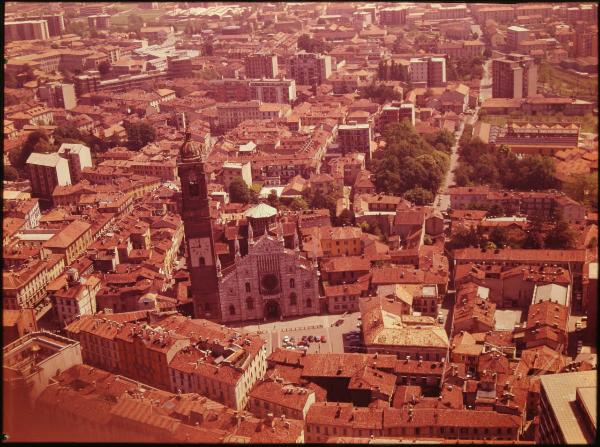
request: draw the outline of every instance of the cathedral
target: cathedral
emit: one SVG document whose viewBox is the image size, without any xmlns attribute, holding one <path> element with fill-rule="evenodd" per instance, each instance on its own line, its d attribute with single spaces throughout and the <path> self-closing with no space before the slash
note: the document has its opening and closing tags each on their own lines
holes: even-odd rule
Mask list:
<svg viewBox="0 0 600 447">
<path fill-rule="evenodd" d="M 209 319 L 223 323 L 249 321 L 262 321 L 290 317 L 300 317 L 319 313 L 319 286 L 317 265 L 300 254 L 298 234 L 294 232 L 290 249 L 286 248 L 282 222 L 277 220 L 277 210 L 265 204 L 259 204 L 247 212 L 247 220 L 244 253 L 240 249 L 239 239 L 235 239 L 233 247 L 234 255 L 228 256 L 217 249 L 218 244 L 215 237 L 218 232 L 211 217 L 205 168 L 206 155 L 191 139 L 190 135 L 186 133 L 186 139 L 182 145 L 178 167 L 182 193 L 182 216 L 187 246 L 187 265 L 190 273 L 191 287 L 195 317 Z M 222 265 L 222 259 L 229 260 L 229 265 Z"/>
</svg>

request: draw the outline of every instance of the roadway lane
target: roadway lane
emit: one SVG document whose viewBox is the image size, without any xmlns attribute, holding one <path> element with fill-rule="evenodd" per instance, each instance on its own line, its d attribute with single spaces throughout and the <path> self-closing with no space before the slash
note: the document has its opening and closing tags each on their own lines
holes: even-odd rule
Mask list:
<svg viewBox="0 0 600 447">
<path fill-rule="evenodd" d="M 452 147 L 452 151 L 450 157 L 450 166 L 438 193 L 435 198 L 434 203 L 434 208 L 441 212 L 447 211 L 450 206 L 449 194 L 445 194 L 447 189 L 455 184 L 454 171 L 458 162 L 458 143 L 464 131 L 465 123 L 473 125 L 477 122 L 481 103 L 485 100 L 491 97 L 492 93 L 491 86 L 491 60 L 487 60 L 483 66 L 484 72 L 480 82 L 479 103 L 476 107 L 472 115 L 464 115 L 461 122 L 459 130 L 455 132 L 456 144 Z"/>
</svg>

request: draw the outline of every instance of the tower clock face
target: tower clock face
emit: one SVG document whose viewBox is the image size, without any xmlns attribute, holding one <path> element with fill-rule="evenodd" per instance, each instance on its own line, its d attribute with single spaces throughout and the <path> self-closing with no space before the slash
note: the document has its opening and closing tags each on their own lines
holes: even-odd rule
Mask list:
<svg viewBox="0 0 600 447">
<path fill-rule="evenodd" d="M 210 238 L 194 238 L 189 240 L 189 248 L 191 267 L 213 266 L 213 259 L 211 246 L 210 242 Z"/>
</svg>

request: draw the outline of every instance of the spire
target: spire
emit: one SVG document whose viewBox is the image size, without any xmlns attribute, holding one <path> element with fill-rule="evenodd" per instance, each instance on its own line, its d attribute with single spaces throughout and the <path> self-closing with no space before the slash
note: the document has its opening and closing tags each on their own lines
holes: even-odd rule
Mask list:
<svg viewBox="0 0 600 447">
<path fill-rule="evenodd" d="M 253 245 L 254 244 L 254 240 L 253 229 L 250 220 L 248 220 L 248 243 L 249 245 Z"/>
<path fill-rule="evenodd" d="M 241 257 L 240 250 L 239 241 L 236 236 L 236 238 L 234 243 L 235 251 L 235 257 L 236 259 Z"/>
<path fill-rule="evenodd" d="M 216 262 L 215 264 L 217 277 L 222 277 L 222 269 L 220 259 L 218 255 L 216 257 Z"/>
<path fill-rule="evenodd" d="M 300 249 L 299 244 L 299 239 L 297 231 L 295 231 L 294 234 L 293 245 L 293 249 L 297 251 Z"/>
<path fill-rule="evenodd" d="M 283 224 L 281 220 L 279 220 L 278 225 L 278 241 L 283 243 L 285 242 L 284 237 L 284 231 Z"/>
</svg>

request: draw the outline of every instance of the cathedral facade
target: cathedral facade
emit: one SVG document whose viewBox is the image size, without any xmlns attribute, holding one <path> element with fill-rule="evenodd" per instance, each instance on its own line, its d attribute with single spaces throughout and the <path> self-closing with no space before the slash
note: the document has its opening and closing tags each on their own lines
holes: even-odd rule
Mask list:
<svg viewBox="0 0 600 447">
<path fill-rule="evenodd" d="M 204 151 L 191 140 L 188 133 L 181 149 L 178 166 L 182 195 L 182 217 L 187 248 L 187 265 L 190 275 L 192 297 L 194 304 L 194 316 L 224 323 L 276 319 L 285 317 L 313 315 L 320 313 L 318 267 L 300 254 L 297 233 L 294 238 L 294 249 L 285 248 L 281 230 L 274 236 L 268 234 L 269 228 L 277 223 L 255 219 L 255 225 L 264 224 L 260 229 L 263 234 L 255 239 L 251 223 L 248 228 L 248 253 L 241 257 L 238 239 L 236 243 L 234 263 L 223 268 L 216 249 L 213 221 L 210 211 L 205 168 L 206 159 Z M 259 205 L 256 211 L 262 211 Z"/>
<path fill-rule="evenodd" d="M 319 310 L 318 268 L 312 262 L 300 255 L 299 251 L 285 248 L 283 238 L 266 234 L 255 240 L 249 239 L 248 253 L 245 257 L 237 256 L 234 264 L 219 272 L 219 295 L 221 306 L 222 322 L 232 322 L 250 320 L 268 320 L 286 317 L 298 317 L 317 314 Z"/>
</svg>

